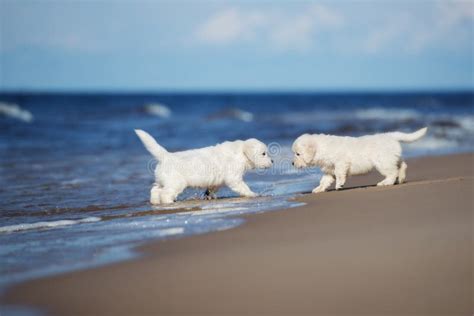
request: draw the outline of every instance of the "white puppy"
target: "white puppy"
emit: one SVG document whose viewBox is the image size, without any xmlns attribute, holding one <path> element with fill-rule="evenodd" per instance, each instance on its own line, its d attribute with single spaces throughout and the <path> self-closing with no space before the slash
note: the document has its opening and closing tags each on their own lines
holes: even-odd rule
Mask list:
<svg viewBox="0 0 474 316">
<path fill-rule="evenodd" d="M 226 185 L 235 192 L 246 197 L 252 197 L 256 196 L 243 180 L 244 172 L 256 168 L 269 168 L 273 162 L 267 152 L 267 146 L 256 139 L 249 139 L 245 141 L 238 140 L 231 142 L 226 142 L 213 146 L 197 149 L 171 153 L 159 145 L 151 135 L 141 130 L 135 130 L 145 147 L 160 163 L 155 170 L 155 182 L 151 190 L 150 202 L 153 204 L 168 203 L 174 202 L 179 194 L 187 187 L 206 188 L 208 192 L 215 192 L 219 187 Z"/>
<path fill-rule="evenodd" d="M 355 137 L 344 137 L 319 134 L 305 134 L 297 138 L 293 144 L 292 149 L 294 153 L 293 165 L 298 168 L 313 166 L 320 167 L 324 174 L 321 179 L 319 186 L 311 192 L 316 193 L 323 192 L 336 180 L 336 191 L 344 186 L 347 176 L 367 173 L 375 168 L 386 178 L 377 184 L 379 186 L 394 185 L 398 178 L 398 183 L 405 182 L 407 165 L 402 159 L 401 155 L 402 151 L 400 142 L 413 142 L 424 136 L 427 131 L 426 127 L 412 133 L 395 132 Z"/>
</svg>

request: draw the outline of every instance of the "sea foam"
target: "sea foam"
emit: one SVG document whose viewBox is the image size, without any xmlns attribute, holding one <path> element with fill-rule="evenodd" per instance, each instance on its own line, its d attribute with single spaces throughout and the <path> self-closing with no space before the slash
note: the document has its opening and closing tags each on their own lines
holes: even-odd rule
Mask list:
<svg viewBox="0 0 474 316">
<path fill-rule="evenodd" d="M 74 225 L 75 224 L 84 223 L 97 222 L 102 219 L 98 217 L 88 217 L 83 219 L 73 220 L 64 220 L 50 221 L 46 221 L 31 223 L 27 223 L 4 226 L 0 227 L 0 233 L 8 233 L 21 231 L 37 229 L 54 228 L 58 227 Z"/>
<path fill-rule="evenodd" d="M 19 106 L 17 104 L 1 103 L 0 101 L 0 115 L 2 115 L 29 123 L 33 121 L 33 117 L 32 113 L 27 110 L 23 109 Z"/>
<path fill-rule="evenodd" d="M 151 103 L 144 106 L 147 113 L 163 118 L 169 118 L 171 115 L 171 111 L 166 105 L 158 103 Z"/>
</svg>

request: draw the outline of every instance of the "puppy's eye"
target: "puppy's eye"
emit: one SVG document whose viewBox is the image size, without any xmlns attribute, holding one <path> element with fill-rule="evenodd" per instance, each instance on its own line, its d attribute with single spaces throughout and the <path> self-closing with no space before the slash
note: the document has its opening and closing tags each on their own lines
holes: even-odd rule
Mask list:
<svg viewBox="0 0 474 316">
<path fill-rule="evenodd" d="M 300 154 L 298 153 L 295 154 L 298 156 L 300 156 Z"/>
<path fill-rule="evenodd" d="M 261 154 L 264 156 L 267 154 L 265 152 Z"/>
</svg>

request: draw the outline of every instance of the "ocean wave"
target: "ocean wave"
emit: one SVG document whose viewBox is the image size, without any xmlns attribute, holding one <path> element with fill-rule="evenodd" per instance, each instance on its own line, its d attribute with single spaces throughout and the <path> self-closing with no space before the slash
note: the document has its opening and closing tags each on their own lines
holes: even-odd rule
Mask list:
<svg viewBox="0 0 474 316">
<path fill-rule="evenodd" d="M 390 109 L 380 108 L 374 107 L 376 108 L 371 108 L 354 111 L 356 112 L 354 114 L 357 119 L 372 120 L 406 120 L 415 119 L 419 117 L 420 113 L 414 110 L 408 109 Z"/>
<path fill-rule="evenodd" d="M 459 146 L 458 142 L 449 139 L 441 138 L 427 136 L 423 138 L 414 143 L 403 144 L 405 145 L 403 146 L 409 149 L 423 150 L 427 150 L 431 151 L 449 148 L 455 148 Z"/>
<path fill-rule="evenodd" d="M 0 115 L 16 119 L 29 123 L 33 121 L 33 117 L 32 113 L 27 110 L 23 109 L 19 106 L 17 104 L 1 103 L 0 104 Z"/>
<path fill-rule="evenodd" d="M 356 121 L 377 120 L 382 122 L 393 121 L 398 121 L 417 120 L 423 117 L 421 112 L 412 109 L 400 108 L 367 107 L 369 108 L 331 110 L 323 109 L 319 109 L 311 111 L 307 111 L 299 112 L 297 111 L 274 115 L 272 118 L 278 122 L 289 124 L 307 125 L 317 122 L 323 122 L 326 124 L 329 122 L 339 122 Z"/>
<path fill-rule="evenodd" d="M 207 208 L 207 209 L 203 208 L 202 210 L 186 212 L 179 215 L 185 215 L 198 216 L 207 215 L 220 214 L 234 212 L 240 211 L 245 212 L 243 211 L 248 211 L 248 207 L 236 207 L 227 206 L 227 207 L 211 208 Z"/>
<path fill-rule="evenodd" d="M 172 112 L 171 111 L 166 105 L 159 103 L 151 103 L 145 105 L 145 111 L 150 114 L 163 118 L 168 118 L 170 117 Z"/>
<path fill-rule="evenodd" d="M 159 230 L 159 234 L 161 237 L 182 234 L 184 233 L 184 227 L 174 227 L 170 228 L 167 228 Z"/>
<path fill-rule="evenodd" d="M 249 122 L 253 121 L 254 117 L 254 115 L 250 112 L 246 111 L 236 108 L 228 108 L 221 111 L 219 111 L 207 117 L 208 120 L 225 119 L 236 119 L 245 122 Z"/>
<path fill-rule="evenodd" d="M 474 132 L 474 116 L 471 115 L 467 116 L 459 117 L 457 120 L 461 126 L 461 127 L 470 132 Z"/>
<path fill-rule="evenodd" d="M 83 219 L 75 220 L 68 220 L 46 221 L 31 223 L 17 224 L 13 225 L 5 226 L 0 227 L 0 233 L 8 233 L 21 231 L 37 229 L 54 228 L 58 227 L 74 225 L 75 224 L 84 223 L 97 222 L 102 219 L 98 217 L 88 217 Z"/>
</svg>

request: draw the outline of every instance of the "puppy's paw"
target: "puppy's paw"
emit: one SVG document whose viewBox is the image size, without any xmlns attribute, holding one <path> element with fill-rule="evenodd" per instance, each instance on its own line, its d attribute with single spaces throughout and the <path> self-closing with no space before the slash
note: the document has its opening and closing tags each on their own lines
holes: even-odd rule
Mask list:
<svg viewBox="0 0 474 316">
<path fill-rule="evenodd" d="M 162 199 L 160 204 L 171 204 L 177 202 L 173 199 L 169 200 L 170 199 Z"/>
<path fill-rule="evenodd" d="M 313 192 L 311 193 L 317 194 L 315 193 L 320 193 L 325 192 L 325 189 L 319 188 L 321 187 L 317 187 L 311 191 Z"/>
<path fill-rule="evenodd" d="M 160 203 L 161 202 L 159 197 L 151 197 L 150 199 L 150 203 L 153 205 L 159 205 Z"/>
<path fill-rule="evenodd" d="M 340 185 L 335 187 L 336 190 L 340 190 L 340 189 L 344 188 L 344 185 Z"/>
<path fill-rule="evenodd" d="M 150 193 L 150 203 L 154 205 L 156 205 L 161 204 L 161 200 L 160 196 L 161 192 L 161 188 L 160 188 L 157 186 L 153 186 Z"/>
<path fill-rule="evenodd" d="M 377 186 L 390 186 L 395 184 L 395 181 L 391 179 L 384 179 L 384 180 L 378 183 L 377 182 Z"/>
<path fill-rule="evenodd" d="M 243 196 L 250 198 L 256 197 L 259 195 L 253 192 L 250 192 L 248 193 Z"/>
</svg>

